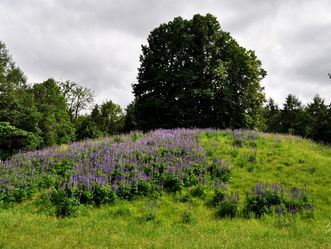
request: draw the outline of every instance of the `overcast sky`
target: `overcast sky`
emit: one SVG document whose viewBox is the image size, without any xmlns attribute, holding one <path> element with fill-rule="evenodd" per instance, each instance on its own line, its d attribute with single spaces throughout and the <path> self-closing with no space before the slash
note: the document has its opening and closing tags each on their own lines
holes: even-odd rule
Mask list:
<svg viewBox="0 0 331 249">
<path fill-rule="evenodd" d="M 57 80 L 71 80 L 95 90 L 97 103 L 109 99 L 125 107 L 133 98 L 131 84 L 136 82 L 137 71 L 142 44 L 146 44 L 146 39 L 150 31 L 161 24 L 169 21 L 178 16 L 190 19 L 197 13 L 203 14 L 210 13 L 216 16 L 221 24 L 223 30 L 231 33 L 241 46 L 255 51 L 268 74 L 261 84 L 265 87 L 266 97 L 272 97 L 279 103 L 283 103 L 287 94 L 292 93 L 304 102 L 310 101 L 317 92 L 329 103 L 331 99 L 331 81 L 327 76 L 331 69 L 331 0 L 183 0 L 37 0 L 0 0 L 0 40 L 6 44 L 16 63 L 26 74 L 30 83 L 43 81 L 51 77 Z"/>
</svg>

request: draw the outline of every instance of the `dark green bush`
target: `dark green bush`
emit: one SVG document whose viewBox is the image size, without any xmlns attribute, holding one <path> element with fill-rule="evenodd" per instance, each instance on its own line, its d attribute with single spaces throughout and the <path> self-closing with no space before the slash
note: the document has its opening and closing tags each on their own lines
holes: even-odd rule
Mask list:
<svg viewBox="0 0 331 249">
<path fill-rule="evenodd" d="M 96 185 L 93 190 L 93 195 L 92 193 L 93 199 L 93 201 L 96 206 L 100 206 L 100 204 L 114 203 L 116 198 L 116 196 L 114 192 L 108 187 L 106 186 L 102 186 Z"/>
<path fill-rule="evenodd" d="M 136 186 L 126 185 L 124 185 L 117 188 L 116 194 L 119 198 L 127 200 L 133 200 L 137 193 L 136 188 Z"/>
<path fill-rule="evenodd" d="M 50 199 L 53 204 L 55 207 L 55 213 L 57 217 L 63 217 L 75 215 L 77 211 L 80 204 L 78 200 L 77 199 L 70 196 L 71 192 L 72 191 L 60 189 L 54 189 L 51 193 Z"/>
<path fill-rule="evenodd" d="M 238 203 L 228 200 L 224 200 L 226 201 L 223 201 L 218 205 L 216 213 L 218 217 L 225 218 L 223 217 L 228 217 L 232 218 L 236 216 L 237 215 L 239 210 Z"/>
<path fill-rule="evenodd" d="M 220 159 L 214 159 L 212 163 L 208 168 L 208 172 L 210 173 L 212 179 L 216 179 L 225 182 L 229 181 L 229 180 L 231 177 L 231 170 L 229 165 L 228 162 L 225 161 Z"/>
<path fill-rule="evenodd" d="M 163 175 L 162 179 L 163 181 L 163 186 L 166 191 L 171 192 L 175 192 L 180 190 L 181 188 L 182 190 L 183 185 L 181 181 L 178 177 L 177 175 L 173 174 L 169 174 L 167 175 Z"/>
<path fill-rule="evenodd" d="M 215 189 L 214 194 L 212 198 L 212 204 L 215 206 L 219 205 L 224 199 L 225 198 L 225 194 L 223 189 Z"/>
<path fill-rule="evenodd" d="M 206 187 L 203 185 L 199 185 L 194 187 L 193 188 L 190 192 L 193 198 L 194 197 L 204 198 L 206 194 Z"/>
<path fill-rule="evenodd" d="M 216 215 L 221 218 L 228 217 L 232 218 L 236 216 L 239 212 L 239 195 L 236 193 L 231 193 L 231 195 L 226 195 L 222 201 L 217 205 Z"/>
<path fill-rule="evenodd" d="M 93 202 L 93 193 L 89 190 L 85 188 L 81 187 L 83 188 L 77 189 L 76 189 L 73 191 L 76 199 L 82 204 L 92 204 Z"/>
<path fill-rule="evenodd" d="M 152 184 L 146 181 L 139 181 L 137 186 L 137 190 L 139 195 L 145 196 L 149 195 L 152 191 L 153 187 L 152 189 Z"/>
<path fill-rule="evenodd" d="M 277 212 L 280 214 L 294 214 L 298 213 L 302 214 L 307 213 L 312 213 L 313 207 L 307 196 L 306 192 L 302 189 L 296 188 L 298 187 L 291 188 L 289 192 L 286 192 L 284 187 L 274 183 L 275 184 L 269 185 L 267 181 L 265 184 L 259 184 L 253 188 L 252 192 L 246 194 L 246 203 L 244 209 L 244 213 L 248 218 L 252 213 L 258 218 L 265 214 L 271 214 Z"/>
</svg>

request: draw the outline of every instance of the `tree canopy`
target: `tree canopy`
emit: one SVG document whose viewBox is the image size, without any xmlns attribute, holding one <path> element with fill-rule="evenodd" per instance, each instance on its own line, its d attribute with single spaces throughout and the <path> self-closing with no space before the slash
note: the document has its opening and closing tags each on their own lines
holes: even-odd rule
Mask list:
<svg viewBox="0 0 331 249">
<path fill-rule="evenodd" d="M 35 100 L 36 107 L 42 116 L 39 126 L 42 132 L 43 144 L 44 146 L 59 144 L 74 141 L 75 137 L 75 133 L 74 126 L 70 121 L 67 104 L 65 98 L 61 93 L 59 88 L 56 83 L 54 79 L 48 79 L 47 81 L 38 84 L 34 84 L 32 89 Z"/>
<path fill-rule="evenodd" d="M 70 117 L 72 121 L 75 121 L 78 117 L 81 111 L 86 109 L 86 107 L 94 101 L 94 91 L 86 87 L 84 87 L 72 81 L 66 80 L 68 81 L 62 82 L 58 82 L 58 85 L 62 94 L 64 95 L 66 101 L 67 101 Z"/>
<path fill-rule="evenodd" d="M 142 54 L 140 58 L 140 65 L 136 84 L 132 84 L 135 97 L 135 111 L 138 128 L 145 130 L 156 128 L 192 127 L 245 128 L 254 128 L 260 123 L 260 114 L 264 100 L 263 90 L 260 86 L 260 82 L 266 74 L 254 52 L 241 47 L 230 34 L 222 30 L 218 21 L 213 15 L 207 14 L 206 16 L 196 15 L 190 20 L 178 17 L 166 24 L 162 24 L 151 32 L 148 38 L 148 45 L 142 46 Z"/>
</svg>

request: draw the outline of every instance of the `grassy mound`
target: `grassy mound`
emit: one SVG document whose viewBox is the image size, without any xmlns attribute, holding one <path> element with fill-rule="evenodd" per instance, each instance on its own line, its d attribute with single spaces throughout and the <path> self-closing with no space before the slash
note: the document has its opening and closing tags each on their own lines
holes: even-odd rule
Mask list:
<svg viewBox="0 0 331 249">
<path fill-rule="evenodd" d="M 20 154 L 0 165 L 0 225 L 0 248 L 124 248 L 239 248 L 244 246 L 248 248 L 326 248 L 331 242 L 330 216 L 331 190 L 331 149 L 294 136 L 268 134 L 242 130 L 228 131 L 179 129 L 175 130 L 159 130 L 146 134 L 136 133 L 99 140 L 89 141 Z M 59 220 L 56 216 L 76 216 Z"/>
</svg>

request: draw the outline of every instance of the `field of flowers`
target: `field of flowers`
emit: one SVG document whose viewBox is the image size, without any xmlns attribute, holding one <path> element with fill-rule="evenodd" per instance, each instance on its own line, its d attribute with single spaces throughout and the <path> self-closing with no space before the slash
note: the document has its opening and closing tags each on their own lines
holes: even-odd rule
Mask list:
<svg viewBox="0 0 331 249">
<path fill-rule="evenodd" d="M 258 217 L 267 213 L 294 213 L 306 211 L 312 212 L 312 205 L 306 195 L 305 190 L 295 187 L 288 190 L 276 183 L 271 185 L 259 183 L 253 191 L 246 190 L 246 203 L 240 203 L 238 192 L 226 192 L 226 183 L 231 177 L 231 168 L 226 160 L 209 156 L 198 141 L 202 133 L 211 134 L 219 132 L 214 130 L 188 129 L 178 129 L 174 130 L 157 130 L 144 134 L 137 132 L 129 134 L 111 137 L 100 140 L 91 140 L 19 154 L 0 164 L 0 205 L 7 207 L 30 198 L 40 192 L 44 193 L 39 197 L 41 205 L 54 206 L 56 216 L 66 216 L 74 214 L 79 206 L 83 204 L 99 206 L 102 204 L 113 203 L 118 199 L 132 200 L 144 196 L 156 199 L 165 192 L 178 192 L 184 189 L 195 187 L 190 193 L 183 196 L 181 201 L 188 201 L 191 196 L 205 196 L 205 190 L 212 186 L 213 195 L 210 202 L 217 208 L 217 214 L 221 217 L 242 215 L 248 217 L 253 216 Z M 255 148 L 259 133 L 252 131 L 234 130 L 223 131 L 225 136 L 231 137 L 233 148 L 239 149 L 245 146 Z M 246 161 L 253 164 L 256 159 L 249 155 Z"/>
<path fill-rule="evenodd" d="M 53 188 L 53 194 L 64 195 L 68 197 L 73 197 L 81 203 L 95 202 L 97 204 L 113 201 L 114 195 L 127 199 L 131 199 L 138 195 L 146 195 L 161 189 L 176 191 L 183 185 L 190 185 L 195 184 L 199 181 L 204 181 L 206 170 L 203 164 L 205 157 L 204 151 L 197 142 L 197 136 L 202 131 L 179 129 L 177 130 L 158 130 L 144 135 L 140 133 L 133 133 L 94 141 L 92 140 L 44 149 L 15 155 L 12 159 L 4 162 L 0 166 L 0 201 L 7 203 L 19 202 L 29 197 L 33 194 L 45 188 Z"/>
</svg>

